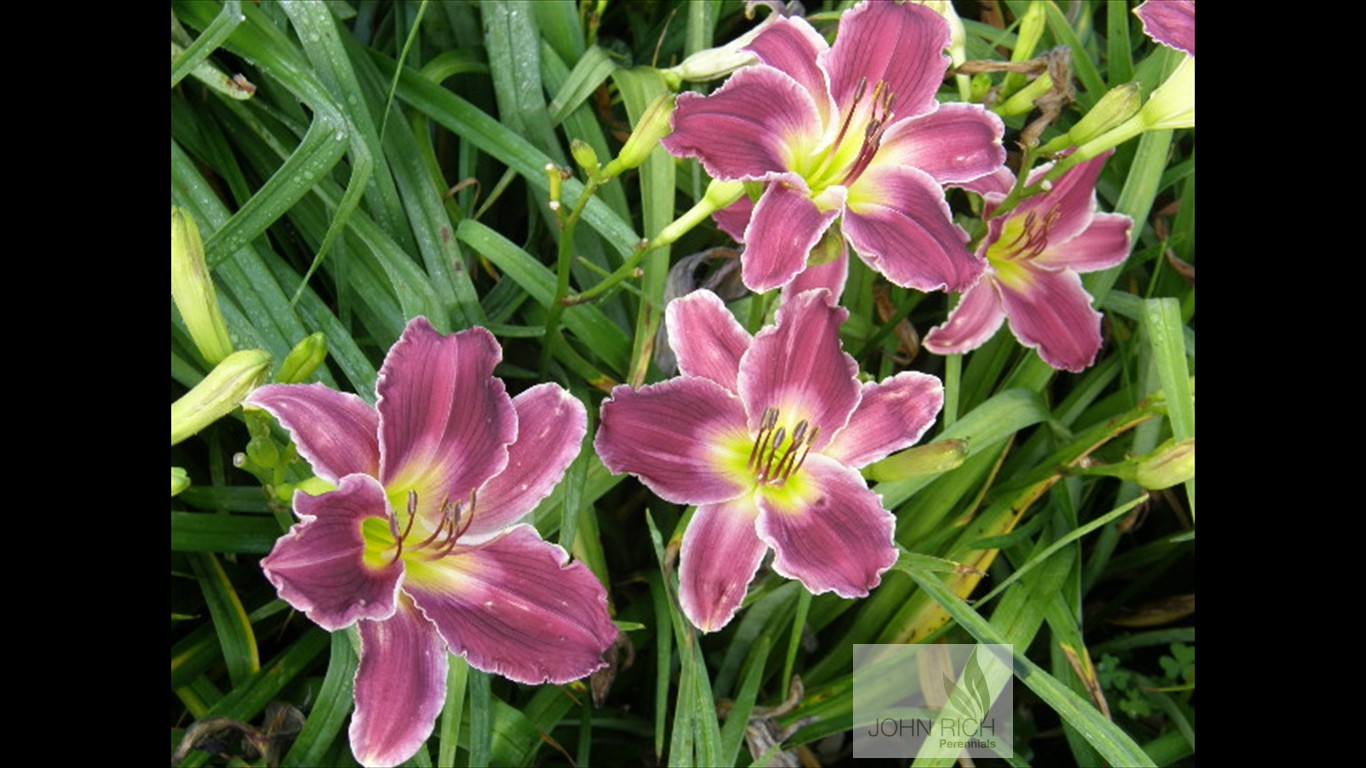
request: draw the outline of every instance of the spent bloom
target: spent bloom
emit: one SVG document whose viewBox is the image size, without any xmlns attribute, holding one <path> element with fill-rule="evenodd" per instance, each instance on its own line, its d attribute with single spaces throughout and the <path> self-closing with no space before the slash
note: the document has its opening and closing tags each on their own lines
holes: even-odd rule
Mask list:
<svg viewBox="0 0 1366 768">
<path fill-rule="evenodd" d="M 936 377 L 907 371 L 880 383 L 859 384 L 855 360 L 842 350 L 837 332 L 848 311 L 830 304 L 830 294 L 822 289 L 798 294 L 779 309 L 776 323 L 751 338 L 713 293 L 700 289 L 667 305 L 667 330 L 682 376 L 638 389 L 618 385 L 604 404 L 595 446 L 604 464 L 614 473 L 631 472 L 664 500 L 698 506 L 683 536 L 679 568 L 681 607 L 691 622 L 706 632 L 726 626 L 737 610 L 767 550 L 774 550 L 773 569 L 817 594 L 832 591 L 844 597 L 864 597 L 898 558 L 893 538 L 895 520 L 856 470 L 916 442 L 937 416 L 942 404 L 942 386 Z"/>
<path fill-rule="evenodd" d="M 938 13 L 919 5 L 866 1 L 845 14 L 833 48 L 801 18 L 777 18 L 747 46 L 760 63 L 738 71 L 711 96 L 679 95 L 671 133 L 662 143 L 674 155 L 697 158 L 713 178 L 765 183 L 757 203 L 743 198 L 730 213 L 717 215 L 721 226 L 746 244 L 741 277 L 751 290 L 764 291 L 788 284 L 808 266 L 843 256 L 845 237 L 864 261 L 896 284 L 923 290 L 964 289 L 973 283 L 984 266 L 965 247 L 966 235 L 952 222 L 941 184 L 970 181 L 1000 168 L 1005 158 L 1000 120 L 977 105 L 938 104 L 935 97 L 948 65 L 949 25 Z"/>
<path fill-rule="evenodd" d="M 607 613 L 605 591 L 595 576 L 519 520 L 551 491 L 577 453 L 587 425 L 583 405 L 558 386 L 543 384 L 510 399 L 493 371 L 502 354 L 496 339 L 482 327 L 443 337 L 423 318 L 416 318 L 389 352 L 379 375 L 377 407 L 319 384 L 265 386 L 246 401 L 273 414 L 291 434 L 300 452 L 333 490 L 314 497 L 297 491 L 293 505 L 300 520 L 261 562 L 266 575 L 282 598 L 329 632 L 358 624 L 361 646 L 350 738 L 354 755 L 364 765 L 395 765 L 411 757 L 431 732 L 444 698 L 448 651 L 465 656 L 473 667 L 528 684 L 561 683 L 586 676 L 602 666 L 601 655 L 618 634 Z"/>
<path fill-rule="evenodd" d="M 985 275 L 962 298 L 945 323 L 931 330 L 924 340 L 925 347 L 938 354 L 964 353 L 978 347 L 995 334 L 1006 317 L 1019 343 L 1038 350 L 1040 357 L 1052 367 L 1077 372 L 1091 365 L 1101 346 L 1101 315 L 1091 307 L 1091 297 L 1083 287 L 1078 273 L 1106 269 L 1122 262 L 1129 254 L 1132 220 L 1124 214 L 1096 213 L 1095 182 L 1109 153 L 1078 165 L 1059 177 L 1045 193 L 1029 197 L 1005 215 L 990 220 L 988 232 L 977 252 L 989 262 Z M 1007 170 L 970 185 L 984 195 L 988 217 L 1015 182 Z M 1044 165 L 1031 173 L 1030 184 L 1039 181 L 1052 166 Z"/>
</svg>

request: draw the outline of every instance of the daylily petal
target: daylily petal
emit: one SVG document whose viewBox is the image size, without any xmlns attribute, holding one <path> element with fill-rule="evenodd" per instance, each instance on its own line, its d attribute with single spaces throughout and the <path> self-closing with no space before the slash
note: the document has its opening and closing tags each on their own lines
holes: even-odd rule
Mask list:
<svg viewBox="0 0 1366 768">
<path fill-rule="evenodd" d="M 746 248 L 742 262 L 742 281 L 751 291 L 764 292 L 784 285 L 804 269 L 809 252 L 820 240 L 825 231 L 840 212 L 838 208 L 823 211 L 801 190 L 776 181 L 769 185 L 757 204 L 745 234 Z"/>
<path fill-rule="evenodd" d="M 1124 261 L 1129 256 L 1132 219 L 1125 214 L 1112 214 L 1096 213 L 1085 231 L 1065 242 L 1050 241 L 1048 247 L 1033 260 L 1035 264 L 1055 269 L 1069 268 L 1079 272 L 1089 272 L 1109 268 Z"/>
<path fill-rule="evenodd" d="M 677 359 L 679 371 L 685 375 L 700 376 L 711 380 L 733 392 L 737 391 L 736 378 L 741 357 L 751 344 L 752 338 L 726 308 L 724 302 L 712 292 L 699 290 L 669 302 L 666 313 L 669 344 Z"/>
<path fill-rule="evenodd" d="M 422 317 L 412 321 L 386 357 L 377 384 L 382 463 L 380 480 L 391 495 L 415 489 L 423 509 L 431 509 L 447 501 L 461 501 L 507 464 L 507 446 L 517 438 L 517 417 L 501 380 L 491 374 L 501 358 L 501 349 L 492 334 L 480 326 L 444 338 Z"/>
<path fill-rule="evenodd" d="M 949 42 L 949 29 L 946 21 L 933 10 L 912 3 L 867 2 L 853 8 L 842 17 L 838 36 L 831 50 L 821 58 L 829 75 L 832 93 L 841 111 L 849 110 L 860 79 L 865 82 L 863 102 L 869 102 L 879 82 L 894 96 L 893 109 L 898 119 L 913 117 L 933 109 L 937 92 L 950 61 L 944 51 Z"/>
<path fill-rule="evenodd" d="M 465 654 L 472 666 L 525 684 L 564 683 L 584 677 L 603 666 L 602 655 L 619 633 L 607 613 L 606 593 L 596 576 L 580 563 L 569 564 L 566 551 L 541 539 L 533 527 L 518 524 L 503 536 L 473 548 L 462 548 L 435 562 L 410 564 L 405 589 L 455 652 Z"/>
<path fill-rule="evenodd" d="M 1149 0 L 1134 9 L 1134 13 L 1141 19 L 1145 32 L 1156 41 L 1194 56 L 1195 52 L 1195 0 Z"/>
<path fill-rule="evenodd" d="M 838 433 L 822 453 L 854 468 L 862 467 L 916 443 L 934 421 L 943 404 L 943 388 L 939 378 L 918 372 L 904 372 L 882 382 L 867 382 L 862 385 L 862 397 L 847 426 Z"/>
<path fill-rule="evenodd" d="M 840 236 L 840 255 L 833 261 L 827 264 L 808 266 L 782 288 L 782 299 L 785 304 L 794 297 L 807 291 L 824 289 L 829 291 L 836 302 L 842 294 L 848 275 L 848 250 L 846 241 Z"/>
<path fill-rule="evenodd" d="M 1055 180 L 1047 193 L 1025 199 L 1016 210 L 1008 214 L 1008 218 L 1016 218 L 1033 214 L 1046 220 L 1048 243 L 1061 243 L 1080 235 L 1090 224 L 1096 208 L 1095 184 L 1105 163 L 1114 151 L 1109 151 L 1078 165 Z M 1037 181 L 1051 168 L 1051 164 L 1042 167 L 1030 174 L 1030 183 Z"/>
<path fill-rule="evenodd" d="M 850 190 L 848 208 L 842 224 L 845 233 L 861 258 L 895 284 L 924 291 L 947 290 L 961 291 L 973 284 L 984 269 L 984 260 L 965 250 L 966 234 L 953 222 L 941 188 L 929 175 L 913 168 L 876 164 L 864 173 Z"/>
<path fill-rule="evenodd" d="M 942 355 L 966 353 L 982 345 L 996 333 L 1005 318 L 1005 313 L 995 279 L 989 275 L 983 277 L 976 285 L 965 292 L 945 323 L 930 330 L 923 340 L 923 346 L 932 352 Z"/>
<path fill-rule="evenodd" d="M 757 535 L 755 525 L 758 509 L 753 495 L 747 494 L 729 502 L 699 505 L 684 534 L 679 561 L 679 597 L 683 612 L 694 625 L 706 633 L 716 631 L 729 623 L 742 602 L 768 547 Z"/>
<path fill-rule="evenodd" d="M 842 350 L 837 331 L 848 315 L 847 309 L 829 304 L 831 297 L 826 291 L 810 291 L 796 297 L 778 309 L 776 326 L 762 329 L 742 359 L 738 379 L 740 397 L 744 402 L 751 432 L 757 432 L 765 409 L 777 408 L 789 434 L 800 419 L 821 430 L 812 444 L 812 451 L 819 451 L 828 444 L 834 433 L 845 425 L 858 403 L 860 388 L 857 378 L 858 367 L 853 358 Z"/>
<path fill-rule="evenodd" d="M 707 378 L 684 376 L 637 389 L 619 385 L 602 405 L 602 419 L 594 444 L 601 461 L 614 473 L 631 472 L 662 498 L 680 504 L 703 504 L 732 500 L 749 489 L 726 470 L 725 457 L 719 454 L 719 447 L 747 440 L 745 411 L 736 395 Z"/>
<path fill-rule="evenodd" d="M 889 128 L 883 138 L 875 163 L 915 167 L 927 173 L 940 184 L 961 183 L 984 176 L 1002 167 L 1006 156 L 1002 141 L 1004 126 L 999 117 L 976 104 L 944 104 L 933 112 L 918 118 L 902 121 Z"/>
<path fill-rule="evenodd" d="M 1017 178 L 1007 167 L 1003 166 L 983 176 L 964 182 L 960 182 L 953 185 L 976 193 L 987 198 L 987 204 L 983 215 L 989 215 L 1004 197 L 1008 194 L 1015 184 Z"/>
<path fill-rule="evenodd" d="M 802 468 L 804 494 L 791 508 L 786 508 L 769 494 L 759 494 L 758 535 L 775 550 L 772 569 L 785 577 L 798 579 L 813 593 L 834 592 L 845 598 L 862 597 L 879 584 L 881 575 L 896 562 L 897 552 L 893 542 L 895 519 L 882 505 L 879 497 L 869 489 L 859 473 L 830 458 L 812 453 Z"/>
<path fill-rule="evenodd" d="M 508 449 L 508 464 L 503 471 L 488 481 L 479 489 L 473 518 L 460 540 L 463 544 L 476 543 L 499 533 L 532 511 L 541 500 L 548 496 L 563 477 L 566 469 L 579 453 L 587 425 L 586 413 L 583 404 L 559 385 L 542 384 L 530 388 L 512 400 L 518 419 L 518 438 Z"/>
<path fill-rule="evenodd" d="M 1001 298 L 1013 333 L 1023 345 L 1037 349 L 1041 358 L 1051 366 L 1079 373 L 1093 362 L 1101 346 L 1101 314 L 1091 307 L 1091 298 L 1083 288 L 1079 275 L 1072 271 L 1055 272 L 1040 270 L 1028 270 L 1025 285 L 1015 286 L 1001 285 Z"/>
<path fill-rule="evenodd" d="M 817 107 L 822 123 L 828 124 L 835 108 L 830 95 L 830 87 L 825 73 L 817 64 L 818 56 L 829 49 L 829 44 L 804 20 L 779 17 L 753 41 L 746 48 L 757 54 L 761 62 L 774 67 L 789 75 L 807 90 Z"/>
<path fill-rule="evenodd" d="M 785 172 L 793 165 L 794 153 L 819 141 L 822 125 L 816 104 L 804 87 L 783 72 L 769 67 L 757 66 L 743 69 L 733 75 L 723 87 L 706 98 L 687 92 L 678 97 L 673 117 L 673 133 L 661 140 L 664 146 L 673 155 L 697 158 L 711 177 L 722 180 L 759 179 Z"/>
<path fill-rule="evenodd" d="M 448 664 L 446 645 L 431 623 L 416 610 L 405 594 L 400 600 L 398 610 L 386 621 L 360 621 L 360 659 L 354 685 L 356 707 L 349 730 L 352 751 L 358 761 L 365 766 L 396 766 L 413 756 L 430 735 L 444 702 Z"/>
<path fill-rule="evenodd" d="M 355 473 L 342 479 L 337 490 L 316 496 L 295 492 L 294 504 L 301 521 L 277 541 L 271 552 L 260 562 L 266 577 L 278 590 L 280 597 L 325 629 L 333 631 L 347 627 L 359 619 L 385 619 L 395 611 L 395 598 L 403 571 L 403 564 L 391 560 L 383 563 L 367 562 L 362 525 L 367 518 L 389 519 L 384 491 L 373 478 Z"/>
<path fill-rule="evenodd" d="M 752 216 L 755 204 L 747 195 L 742 195 L 735 203 L 713 214 L 713 218 L 719 228 L 737 242 L 743 243 L 745 231 Z"/>
<path fill-rule="evenodd" d="M 334 484 L 347 475 L 357 473 L 377 476 L 379 467 L 378 418 L 376 411 L 355 395 L 337 392 L 321 384 L 303 385 L 270 385 L 257 388 L 243 403 L 266 410 L 289 432 L 299 452 L 311 465 L 315 474 Z"/>
</svg>

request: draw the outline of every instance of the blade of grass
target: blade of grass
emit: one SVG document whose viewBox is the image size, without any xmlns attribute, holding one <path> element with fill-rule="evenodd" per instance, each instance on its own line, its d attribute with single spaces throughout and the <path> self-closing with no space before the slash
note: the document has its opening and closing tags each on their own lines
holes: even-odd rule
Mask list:
<svg viewBox="0 0 1366 768">
<path fill-rule="evenodd" d="M 449 654 L 446 699 L 440 722 L 440 742 L 437 763 L 441 768 L 453 768 L 455 762 L 469 671 L 468 663 L 463 656 Z"/>
<path fill-rule="evenodd" d="M 215 556 L 209 553 L 191 554 L 187 557 L 198 580 L 216 632 L 230 679 L 235 686 L 239 686 L 260 669 L 256 640 L 250 622 L 231 582 Z"/>
<path fill-rule="evenodd" d="M 333 745 L 353 705 L 353 683 L 358 664 L 358 659 L 347 632 L 334 632 L 331 636 L 329 665 L 312 710 L 282 763 L 286 767 L 322 765 L 327 752 Z"/>
</svg>

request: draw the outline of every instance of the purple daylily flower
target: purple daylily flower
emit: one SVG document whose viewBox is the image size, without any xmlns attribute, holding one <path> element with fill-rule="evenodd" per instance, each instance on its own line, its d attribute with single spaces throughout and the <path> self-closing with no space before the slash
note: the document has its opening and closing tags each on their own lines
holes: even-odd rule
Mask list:
<svg viewBox="0 0 1366 768">
<path fill-rule="evenodd" d="M 702 289 L 670 303 L 666 309 L 669 336 L 682 376 L 638 389 L 619 385 L 604 404 L 595 448 L 610 471 L 633 473 L 664 500 L 698 506 L 682 540 L 679 570 L 681 608 L 692 623 L 704 631 L 718 630 L 732 619 L 767 550 L 774 549 L 773 569 L 816 593 L 833 592 L 848 598 L 865 596 L 898 557 L 893 541 L 895 520 L 856 469 L 915 443 L 933 422 L 942 405 L 942 384 L 933 376 L 907 371 L 880 383 L 859 384 L 857 363 L 842 349 L 837 332 L 848 311 L 831 305 L 828 291 L 809 291 L 791 298 L 778 310 L 777 323 L 750 337 L 715 295 Z"/>
<path fill-rule="evenodd" d="M 1094 186 L 1110 151 L 1065 172 L 1047 192 L 1026 199 L 1005 216 L 990 219 L 988 232 L 977 252 L 989 262 L 985 275 L 961 299 L 944 324 L 932 329 L 923 340 L 926 348 L 938 354 L 965 353 L 988 341 L 1008 316 L 1012 332 L 1024 347 L 1036 348 L 1041 358 L 1052 367 L 1078 372 L 1092 364 L 1101 346 L 1101 314 L 1093 309 L 1078 273 L 1105 269 L 1121 263 L 1129 254 L 1132 220 L 1124 214 L 1097 213 Z M 985 196 L 987 217 L 1003 199 L 1015 182 L 1007 170 L 967 185 Z M 1030 183 L 1038 181 L 1052 167 L 1046 164 L 1031 173 Z"/>
<path fill-rule="evenodd" d="M 1147 0 L 1133 10 L 1142 22 L 1146 33 L 1158 43 L 1184 52 L 1193 57 L 1195 56 L 1195 0 Z"/>
<path fill-rule="evenodd" d="M 675 155 L 697 158 L 714 179 L 767 182 L 764 191 L 746 217 L 747 199 L 736 212 L 717 216 L 724 229 L 746 243 L 742 276 L 750 290 L 764 291 L 788 284 L 806 268 L 809 253 L 828 235 L 840 238 L 835 248 L 824 249 L 828 256 L 843 249 L 845 236 L 865 262 L 896 284 L 926 290 L 961 290 L 973 284 L 984 265 L 965 248 L 966 236 L 952 221 L 941 185 L 970 181 L 1000 168 L 1005 158 L 1002 121 L 976 104 L 937 104 L 935 96 L 950 60 L 943 52 L 949 40 L 949 26 L 938 13 L 919 5 L 866 1 L 845 14 L 833 48 L 802 18 L 778 19 L 748 46 L 761 63 L 741 70 L 710 97 L 680 94 L 673 117 L 674 132 L 662 142 Z"/>
<path fill-rule="evenodd" d="M 361 764 L 393 766 L 409 758 L 430 734 L 444 698 L 448 651 L 466 656 L 471 666 L 529 684 L 569 682 L 596 671 L 618 632 L 607 613 L 604 587 L 582 563 L 568 564 L 564 550 L 543 540 L 532 526 L 515 524 L 552 490 L 578 452 L 587 425 L 583 405 L 558 386 L 543 383 L 512 399 L 492 372 L 502 353 L 496 339 L 482 327 L 443 337 L 423 318 L 416 318 L 389 352 L 379 375 L 377 407 L 320 385 L 275 385 L 258 388 L 245 402 L 270 412 L 287 429 L 317 475 L 337 488 L 318 496 L 296 493 L 293 504 L 300 520 L 261 562 L 264 572 L 284 600 L 330 632 L 358 623 L 361 646 L 349 740 Z"/>
</svg>

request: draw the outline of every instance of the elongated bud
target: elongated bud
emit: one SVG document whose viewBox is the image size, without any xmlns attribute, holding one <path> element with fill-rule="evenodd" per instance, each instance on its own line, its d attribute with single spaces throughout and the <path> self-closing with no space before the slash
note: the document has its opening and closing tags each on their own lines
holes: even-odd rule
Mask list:
<svg viewBox="0 0 1366 768">
<path fill-rule="evenodd" d="M 1182 483 L 1195 476 L 1195 442 L 1192 438 L 1164 446 L 1138 461 L 1135 480 L 1140 486 L 1148 490 L 1158 490 Z"/>
<path fill-rule="evenodd" d="M 1129 83 L 1115 87 L 1107 92 L 1095 106 L 1065 134 L 1054 139 L 1044 146 L 1042 151 L 1049 153 L 1060 151 L 1070 146 L 1082 145 L 1122 124 L 1138 112 L 1141 102 L 1141 90 L 1138 83 Z"/>
<path fill-rule="evenodd" d="M 1157 130 L 1195 127 L 1195 60 L 1193 56 L 1187 56 L 1167 80 L 1154 91 L 1140 113 L 1145 125 L 1146 130 Z"/>
<path fill-rule="evenodd" d="M 992 109 L 1003 118 L 1027 113 L 1035 109 L 1036 101 L 1048 93 L 1053 86 L 1053 81 L 1050 75 L 1045 73 L 1040 75 L 1025 86 L 1017 91 L 1006 100 Z"/>
<path fill-rule="evenodd" d="M 662 139 L 672 132 L 671 117 L 674 106 L 674 94 L 661 94 L 649 105 L 629 138 L 616 158 L 603 168 L 602 173 L 603 178 L 611 178 L 629 169 L 635 168 L 643 164 Z"/>
<path fill-rule="evenodd" d="M 173 300 L 198 350 L 208 363 L 217 364 L 233 352 L 232 343 L 218 304 L 214 287 L 205 260 L 202 240 L 196 224 L 184 211 L 173 207 L 171 215 L 171 291 Z"/>
<path fill-rule="evenodd" d="M 276 383 L 289 384 L 301 383 L 309 379 L 326 358 L 328 351 L 326 337 L 321 331 L 306 337 L 295 346 L 280 365 L 275 377 Z"/>
<path fill-rule="evenodd" d="M 736 203 L 745 192 L 745 183 L 740 181 L 723 181 L 713 180 L 709 185 L 703 198 L 689 210 L 665 227 L 650 243 L 653 248 L 671 244 L 714 213 Z"/>
<path fill-rule="evenodd" d="M 171 445 L 176 444 L 231 412 L 249 394 L 263 382 L 271 362 L 270 354 L 262 350 L 243 350 L 230 355 L 221 362 L 199 383 L 171 406 Z"/>
<path fill-rule="evenodd" d="M 174 497 L 189 487 L 191 485 L 186 469 L 179 467 L 171 467 L 171 491 L 170 495 Z"/>
<path fill-rule="evenodd" d="M 600 169 L 599 161 L 596 153 L 592 146 L 579 139 L 574 139 L 571 143 L 571 154 L 578 165 L 591 177 L 596 177 Z"/>
<path fill-rule="evenodd" d="M 1043 34 L 1046 23 L 1046 3 L 1031 3 L 1021 17 L 1015 47 L 1012 52 L 1010 60 L 1017 63 L 1027 61 L 1033 57 Z M 1017 73 L 1008 74 L 1003 83 L 1003 93 L 1011 93 L 1020 87 L 1025 75 Z"/>
<path fill-rule="evenodd" d="M 878 482 L 900 480 L 926 475 L 944 473 L 959 466 L 966 460 L 968 453 L 966 441 L 950 439 L 913 447 L 870 465 L 863 470 L 865 477 Z"/>
</svg>

